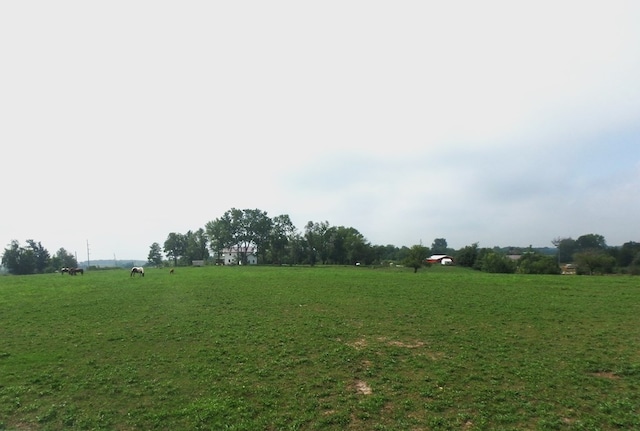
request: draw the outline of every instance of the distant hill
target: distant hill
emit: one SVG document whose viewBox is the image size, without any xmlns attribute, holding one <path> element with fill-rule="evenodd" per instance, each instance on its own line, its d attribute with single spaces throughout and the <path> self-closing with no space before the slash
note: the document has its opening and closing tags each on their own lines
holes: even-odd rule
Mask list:
<svg viewBox="0 0 640 431">
<path fill-rule="evenodd" d="M 123 268 L 130 268 L 133 266 L 143 266 L 148 262 L 145 260 L 137 260 L 119 259 L 115 260 L 111 259 L 109 260 L 91 260 L 88 265 L 87 261 L 79 262 L 79 266 L 85 268 L 89 266 L 100 267 L 108 267 L 112 268 L 116 267 Z"/>
</svg>

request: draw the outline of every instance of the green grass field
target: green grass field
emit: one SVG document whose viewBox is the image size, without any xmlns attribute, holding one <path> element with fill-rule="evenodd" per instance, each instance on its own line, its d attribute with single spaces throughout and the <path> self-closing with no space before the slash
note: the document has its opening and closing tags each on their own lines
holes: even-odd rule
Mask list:
<svg viewBox="0 0 640 431">
<path fill-rule="evenodd" d="M 486 274 L 458 268 L 435 267 L 415 273 L 410 269 L 376 269 L 356 267 L 277 268 L 263 267 L 178 268 L 173 276 L 166 270 L 148 270 L 144 278 L 131 278 L 125 270 L 87 272 L 84 276 L 50 275 L 0 277 L 0 430 L 565 430 L 640 430 L 640 277 L 531 276 Z"/>
</svg>

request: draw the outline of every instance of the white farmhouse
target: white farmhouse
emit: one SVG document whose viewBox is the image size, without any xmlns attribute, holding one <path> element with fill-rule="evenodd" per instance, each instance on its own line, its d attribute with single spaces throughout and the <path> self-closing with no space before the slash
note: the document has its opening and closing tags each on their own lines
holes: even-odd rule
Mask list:
<svg viewBox="0 0 640 431">
<path fill-rule="evenodd" d="M 220 254 L 219 261 L 225 265 L 233 265 L 242 264 L 241 257 L 243 251 L 245 251 L 243 247 L 233 246 L 232 247 L 223 249 Z M 247 264 L 252 265 L 257 265 L 257 248 L 253 246 L 246 247 L 246 256 Z"/>
</svg>

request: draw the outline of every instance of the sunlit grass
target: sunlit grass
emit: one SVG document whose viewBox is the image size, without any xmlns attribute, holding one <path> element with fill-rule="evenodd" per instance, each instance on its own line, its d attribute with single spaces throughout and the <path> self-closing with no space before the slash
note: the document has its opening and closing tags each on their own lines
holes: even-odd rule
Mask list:
<svg viewBox="0 0 640 431">
<path fill-rule="evenodd" d="M 0 429 L 105 429 L 358 430 L 517 430 L 521 429 L 600 430 L 640 428 L 640 290 L 636 278 L 491 275 L 454 268 L 435 267 L 415 273 L 406 269 L 334 268 L 205 267 L 179 268 L 173 276 L 164 270 L 148 270 L 144 278 L 131 278 L 126 271 L 87 272 L 84 276 L 52 275 L 0 278 Z"/>
</svg>

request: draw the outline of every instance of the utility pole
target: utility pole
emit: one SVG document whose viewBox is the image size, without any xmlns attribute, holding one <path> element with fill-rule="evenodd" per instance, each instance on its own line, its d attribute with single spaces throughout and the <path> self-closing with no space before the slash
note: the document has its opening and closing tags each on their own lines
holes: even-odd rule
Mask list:
<svg viewBox="0 0 640 431">
<path fill-rule="evenodd" d="M 87 247 L 87 269 L 90 265 L 90 253 L 89 244 L 88 240 L 86 241 Z"/>
</svg>

